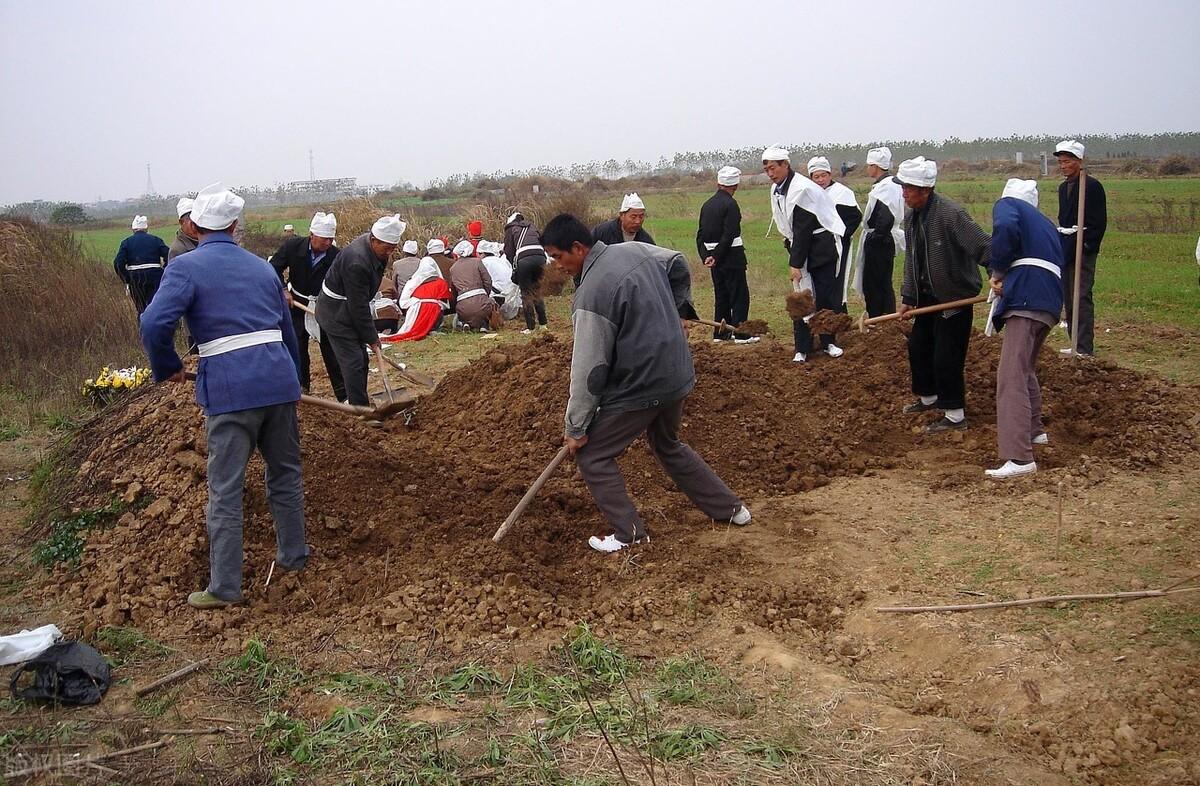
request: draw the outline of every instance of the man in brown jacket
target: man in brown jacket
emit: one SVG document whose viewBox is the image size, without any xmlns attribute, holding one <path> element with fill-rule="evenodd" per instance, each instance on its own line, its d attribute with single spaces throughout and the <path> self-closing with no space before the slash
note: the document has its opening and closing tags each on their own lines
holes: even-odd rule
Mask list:
<svg viewBox="0 0 1200 786">
<path fill-rule="evenodd" d="M 470 242 L 463 240 L 455 247 L 454 252 L 460 256 L 450 268 L 449 282 L 456 298 L 455 310 L 460 324 L 464 324 L 473 330 L 484 329 L 488 326 L 492 314 L 498 307 L 491 297 L 493 281 L 481 259 L 477 256 Z"/>
</svg>

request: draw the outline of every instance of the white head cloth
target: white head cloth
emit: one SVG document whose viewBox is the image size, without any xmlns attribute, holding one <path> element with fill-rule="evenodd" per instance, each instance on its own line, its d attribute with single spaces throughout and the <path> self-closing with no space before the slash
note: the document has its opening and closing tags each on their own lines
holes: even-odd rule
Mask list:
<svg viewBox="0 0 1200 786">
<path fill-rule="evenodd" d="M 193 223 L 204 229 L 215 231 L 227 229 L 240 218 L 244 204 L 244 200 L 218 182 L 207 186 L 199 192 L 194 200 L 191 217 Z"/>
<path fill-rule="evenodd" d="M 719 169 L 717 173 L 717 179 L 718 185 L 725 186 L 732 186 L 739 185 L 740 181 L 741 173 L 740 169 L 730 166 L 726 166 Z"/>
<path fill-rule="evenodd" d="M 477 247 L 477 252 L 481 255 L 486 255 L 499 256 L 499 243 L 485 240 L 481 240 Z"/>
<path fill-rule="evenodd" d="M 1038 207 L 1038 194 L 1037 181 L 1033 180 L 1024 180 L 1017 178 L 1012 178 L 1007 181 L 1002 193 L 1002 198 L 1013 197 L 1024 201 L 1035 207 Z"/>
<path fill-rule="evenodd" d="M 194 200 L 191 198 L 183 197 L 178 200 L 176 207 L 177 211 L 177 217 L 181 218 L 191 212 L 193 208 L 193 204 Z"/>
<path fill-rule="evenodd" d="M 937 177 L 936 161 L 928 160 L 921 156 L 903 161 L 899 166 L 895 180 L 902 185 L 909 185 L 923 187 L 934 187 Z"/>
<path fill-rule="evenodd" d="M 453 247 L 453 255 L 460 257 L 470 257 L 475 255 L 475 251 L 474 248 L 470 242 L 466 240 L 462 240 Z"/>
<path fill-rule="evenodd" d="M 407 224 L 396 215 L 382 217 L 375 222 L 371 230 L 371 235 L 381 242 L 394 245 L 398 244 Z"/>
<path fill-rule="evenodd" d="M 623 213 L 632 209 L 639 209 L 644 210 L 645 206 L 642 200 L 636 192 L 624 195 L 619 212 Z"/>
<path fill-rule="evenodd" d="M 790 155 L 788 150 L 778 145 L 774 145 L 765 149 L 762 154 L 762 161 L 790 161 Z"/>
<path fill-rule="evenodd" d="M 869 165 L 874 164 L 884 170 L 890 170 L 892 162 L 892 154 L 889 147 L 883 146 L 884 147 L 874 148 L 868 151 L 866 162 Z"/>
<path fill-rule="evenodd" d="M 402 248 L 404 253 L 415 255 L 419 252 L 419 243 L 415 240 L 411 239 L 405 241 Z"/>
<path fill-rule="evenodd" d="M 315 212 L 310 222 L 310 234 L 320 237 L 332 239 L 336 236 L 337 222 L 334 213 Z"/>
<path fill-rule="evenodd" d="M 426 245 L 426 253 L 431 255 L 432 254 L 439 253 L 444 254 L 446 250 L 445 242 L 438 238 L 431 238 Z"/>
<path fill-rule="evenodd" d="M 147 216 L 141 215 L 135 215 L 135 216 L 131 224 L 131 229 L 136 230 L 146 230 L 148 227 L 148 220 Z"/>
<path fill-rule="evenodd" d="M 522 218 L 522 214 L 518 211 L 514 211 L 506 220 L 506 226 L 521 218 Z"/>
<path fill-rule="evenodd" d="M 286 224 L 282 227 L 284 231 L 294 231 L 294 225 L 290 224 Z"/>
<path fill-rule="evenodd" d="M 832 172 L 828 159 L 823 156 L 815 156 L 809 159 L 807 166 L 807 170 L 810 175 L 818 171 Z"/>
<path fill-rule="evenodd" d="M 1073 155 L 1075 158 L 1083 160 L 1085 153 L 1085 146 L 1076 140 L 1062 140 L 1056 145 L 1055 152 L 1056 156 L 1061 153 L 1067 153 Z"/>
</svg>

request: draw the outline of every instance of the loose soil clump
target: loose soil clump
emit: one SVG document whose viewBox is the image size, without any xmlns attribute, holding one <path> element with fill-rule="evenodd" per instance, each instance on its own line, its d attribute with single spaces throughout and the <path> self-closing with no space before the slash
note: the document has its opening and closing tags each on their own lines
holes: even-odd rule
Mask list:
<svg viewBox="0 0 1200 786">
<path fill-rule="evenodd" d="M 758 336 L 766 335 L 770 333 L 769 325 L 764 320 L 748 320 L 741 323 L 734 328 L 735 332 Z"/>
<path fill-rule="evenodd" d="M 812 292 L 808 290 L 800 292 L 795 292 L 789 293 L 786 297 L 786 310 L 789 316 L 794 320 L 803 319 L 813 314 L 815 307 L 815 300 Z"/>
<path fill-rule="evenodd" d="M 821 335 L 828 334 L 838 334 L 850 330 L 854 321 L 846 314 L 825 309 L 821 309 L 810 319 L 809 324 L 812 333 Z"/>
</svg>

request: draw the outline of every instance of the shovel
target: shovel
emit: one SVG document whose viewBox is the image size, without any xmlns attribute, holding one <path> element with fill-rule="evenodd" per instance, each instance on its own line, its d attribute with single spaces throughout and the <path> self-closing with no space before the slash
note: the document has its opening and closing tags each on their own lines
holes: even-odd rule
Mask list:
<svg viewBox="0 0 1200 786">
<path fill-rule="evenodd" d="M 698 318 L 689 318 L 688 321 L 720 329 L 723 331 L 745 333 L 752 335 L 764 335 L 767 331 L 760 329 L 755 329 L 752 325 L 750 330 L 745 327 L 749 322 L 738 325 L 729 325 L 724 319 L 719 322 L 696 317 Z"/>
<path fill-rule="evenodd" d="M 540 490 L 568 454 L 568 448 L 564 444 L 527 491 L 503 523 L 492 536 L 492 541 L 497 543 L 506 535 Z"/>
<path fill-rule="evenodd" d="M 423 386 L 432 390 L 437 386 L 437 381 L 429 375 L 418 372 L 408 367 L 406 364 L 397 362 L 387 356 L 382 356 L 382 360 L 386 362 L 398 371 L 403 378 L 414 384 Z"/>
<path fill-rule="evenodd" d="M 419 397 L 405 392 L 399 399 L 394 398 L 390 400 L 388 404 L 375 407 L 369 407 L 344 403 L 334 400 L 317 397 L 302 393 L 300 399 L 302 403 L 352 415 L 365 417 L 374 420 L 385 420 L 416 403 Z M 185 372 L 185 377 L 193 382 L 196 378 L 195 372 Z"/>
<path fill-rule="evenodd" d="M 935 305 L 912 309 L 904 313 L 904 317 L 933 313 L 968 306 L 985 301 L 987 296 L 981 295 L 973 297 Z M 868 319 L 865 312 L 859 317 L 858 327 L 861 332 L 867 332 L 867 328 L 872 325 L 901 318 L 901 313 L 897 312 Z"/>
</svg>

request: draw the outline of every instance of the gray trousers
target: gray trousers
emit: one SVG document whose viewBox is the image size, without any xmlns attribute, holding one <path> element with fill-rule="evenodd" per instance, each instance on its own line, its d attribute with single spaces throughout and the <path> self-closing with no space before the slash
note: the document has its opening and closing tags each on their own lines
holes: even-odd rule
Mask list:
<svg viewBox="0 0 1200 786">
<path fill-rule="evenodd" d="M 1022 316 L 1011 316 L 1005 319 L 1001 355 L 997 372 L 996 393 L 998 449 L 1001 460 L 1034 461 L 1032 438 L 1044 431 L 1041 415 L 1042 398 L 1036 372 L 1036 364 L 1039 352 L 1050 328 L 1044 323 Z"/>
<path fill-rule="evenodd" d="M 646 536 L 645 526 L 628 495 L 625 483 L 616 460 L 636 438 L 645 433 L 649 446 L 659 463 L 675 483 L 703 513 L 718 521 L 729 521 L 742 505 L 741 501 L 693 449 L 678 438 L 678 429 L 682 418 L 683 400 L 651 408 L 617 412 L 599 412 L 588 431 L 588 441 L 575 455 L 576 464 L 598 507 L 621 542 L 631 542 Z"/>
<path fill-rule="evenodd" d="M 209 592 L 221 599 L 233 601 L 242 599 L 243 547 L 243 498 L 246 468 L 251 453 L 257 447 L 266 465 L 265 480 L 268 502 L 275 524 L 277 545 L 276 564 L 289 571 L 304 568 L 309 553 L 305 538 L 300 446 L 295 402 L 208 416 L 207 420 L 208 474 L 207 530 L 209 539 L 210 569 Z"/>
<path fill-rule="evenodd" d="M 322 327 L 322 335 L 329 337 L 329 342 L 340 369 L 349 404 L 363 406 L 372 406 L 368 395 L 367 378 L 368 360 L 365 346 L 357 335 L 335 333 Z"/>
<path fill-rule="evenodd" d="M 1082 258 L 1081 271 L 1080 311 L 1078 320 L 1079 336 L 1077 348 L 1080 353 L 1094 354 L 1094 308 L 1093 291 L 1098 255 L 1085 253 Z M 1063 272 L 1064 302 L 1068 333 L 1074 336 L 1075 322 L 1073 311 L 1074 305 L 1074 278 L 1075 268 L 1073 253 L 1064 265 Z"/>
</svg>

